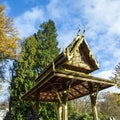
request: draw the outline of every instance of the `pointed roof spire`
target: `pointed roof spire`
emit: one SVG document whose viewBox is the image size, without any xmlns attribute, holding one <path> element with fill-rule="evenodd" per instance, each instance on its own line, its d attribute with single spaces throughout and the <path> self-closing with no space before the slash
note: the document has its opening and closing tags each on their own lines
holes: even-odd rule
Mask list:
<svg viewBox="0 0 120 120">
<path fill-rule="evenodd" d="M 80 35 L 80 24 L 79 26 L 77 35 Z"/>
<path fill-rule="evenodd" d="M 85 32 L 86 32 L 86 28 L 84 24 L 84 29 L 82 35 L 83 37 Z"/>
</svg>

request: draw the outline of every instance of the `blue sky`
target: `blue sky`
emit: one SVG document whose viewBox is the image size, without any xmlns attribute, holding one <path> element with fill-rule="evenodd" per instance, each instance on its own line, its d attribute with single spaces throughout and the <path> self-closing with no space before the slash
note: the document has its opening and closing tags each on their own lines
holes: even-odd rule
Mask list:
<svg viewBox="0 0 120 120">
<path fill-rule="evenodd" d="M 15 26 L 19 32 L 19 35 L 22 39 L 38 31 L 39 25 L 44 21 L 48 21 L 46 20 L 51 19 L 55 22 L 57 30 L 58 36 L 59 47 L 62 49 L 62 48 L 67 46 L 73 39 L 76 36 L 78 29 L 79 24 L 81 27 L 81 33 L 83 29 L 85 24 L 86 28 L 86 34 L 85 32 L 86 39 L 95 57 L 98 61 L 100 65 L 100 69 L 95 72 L 94 75 L 105 78 L 109 78 L 112 74 L 116 65 L 120 62 L 120 0 L 0 0 L 2 4 L 6 5 L 7 9 L 6 8 L 6 13 L 14 19 L 14 22 Z"/>
</svg>

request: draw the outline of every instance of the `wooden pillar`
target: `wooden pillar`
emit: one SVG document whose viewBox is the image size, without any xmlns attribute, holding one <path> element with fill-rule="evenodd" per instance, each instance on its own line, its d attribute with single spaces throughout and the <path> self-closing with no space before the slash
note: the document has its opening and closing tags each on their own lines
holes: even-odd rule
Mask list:
<svg viewBox="0 0 120 120">
<path fill-rule="evenodd" d="M 62 120 L 62 104 L 58 103 L 58 120 Z"/>
<path fill-rule="evenodd" d="M 91 104 L 93 116 L 93 120 L 98 120 L 98 114 L 96 105 L 97 101 L 97 99 L 98 91 L 95 92 L 97 93 L 92 93 L 90 94 Z"/>
<path fill-rule="evenodd" d="M 69 91 L 72 81 L 69 81 L 69 82 L 65 84 L 63 88 L 65 88 L 61 90 L 63 91 L 57 91 L 57 90 L 55 87 L 54 90 L 55 94 L 56 93 L 58 100 L 58 120 L 68 120 L 68 117 L 67 104 Z"/>
<path fill-rule="evenodd" d="M 59 99 L 58 106 L 58 120 L 68 120 L 67 109 L 67 105 L 68 95 L 68 91 L 67 90 L 60 92 L 55 92 L 57 93 L 58 101 Z"/>
<path fill-rule="evenodd" d="M 61 120 L 68 120 L 68 116 L 67 109 L 67 100 L 65 105 L 64 103 L 62 107 L 63 107 L 62 113 L 63 117 L 63 119 Z"/>
<path fill-rule="evenodd" d="M 66 90 L 62 92 L 62 101 L 63 113 L 63 120 L 68 120 L 67 105 L 68 97 L 68 90 Z"/>
</svg>

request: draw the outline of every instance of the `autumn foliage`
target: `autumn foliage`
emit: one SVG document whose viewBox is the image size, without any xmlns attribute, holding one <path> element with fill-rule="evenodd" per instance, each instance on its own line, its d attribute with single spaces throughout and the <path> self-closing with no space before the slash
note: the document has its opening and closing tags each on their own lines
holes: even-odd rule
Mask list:
<svg viewBox="0 0 120 120">
<path fill-rule="evenodd" d="M 17 43 L 19 39 L 18 39 L 17 35 L 17 31 L 16 30 L 13 26 L 13 22 L 12 18 L 11 18 L 7 16 L 6 16 L 4 12 L 5 8 L 4 6 L 0 5 L 0 61 L 4 59 L 11 58 L 15 58 L 16 56 L 15 50 L 16 51 L 18 47 Z"/>
</svg>

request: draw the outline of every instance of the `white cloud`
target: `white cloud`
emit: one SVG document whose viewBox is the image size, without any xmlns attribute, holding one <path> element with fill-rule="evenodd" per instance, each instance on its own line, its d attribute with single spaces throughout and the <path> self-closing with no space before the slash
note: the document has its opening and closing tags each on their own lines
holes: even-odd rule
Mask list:
<svg viewBox="0 0 120 120">
<path fill-rule="evenodd" d="M 105 71 L 100 72 L 96 73 L 93 73 L 93 77 L 94 76 L 106 79 L 110 80 L 111 76 L 112 78 L 113 76 L 114 71 L 112 70 L 107 70 Z M 115 93 L 116 92 L 120 93 L 120 89 L 116 86 L 118 85 L 111 87 L 110 87 L 104 90 L 104 92 L 111 92 Z"/>
<path fill-rule="evenodd" d="M 58 1 L 57 0 L 53 0 L 48 4 L 47 9 L 49 13 L 49 17 L 50 16 L 53 18 L 58 19 L 62 16 L 60 15 L 62 10 L 60 11 L 58 4 Z"/>
<path fill-rule="evenodd" d="M 70 12 L 68 8 L 69 6 L 68 7 L 68 2 L 66 1 L 63 2 L 58 0 L 51 0 L 50 2 L 46 7 L 46 8 L 48 12 L 48 16 L 56 21 L 62 22 L 66 22 L 66 19 L 69 23 L 70 19 L 69 18 L 68 20 Z"/>
<path fill-rule="evenodd" d="M 23 38 L 24 37 L 26 37 L 34 33 L 35 31 L 36 33 L 36 25 L 39 20 L 40 22 L 44 20 L 44 16 L 43 12 L 40 8 L 36 7 L 34 8 L 30 9 L 32 10 L 27 11 L 20 16 L 18 16 L 18 17 L 14 19 L 16 28 L 19 30 L 19 36 Z"/>
<path fill-rule="evenodd" d="M 61 30 L 62 32 L 58 34 L 59 36 L 58 35 L 59 41 L 59 46 L 63 51 L 63 47 L 64 48 L 68 46 L 68 42 L 71 41 L 71 43 L 74 38 L 76 33 L 75 32 L 74 30 L 69 31 L 67 30 Z M 75 34 L 73 34 L 74 32 Z M 64 31 L 64 32 L 63 33 L 63 31 Z"/>
<path fill-rule="evenodd" d="M 113 76 L 113 70 L 106 70 L 108 71 L 104 71 L 93 74 L 94 76 L 107 79 L 110 79 L 111 76 Z"/>
</svg>

